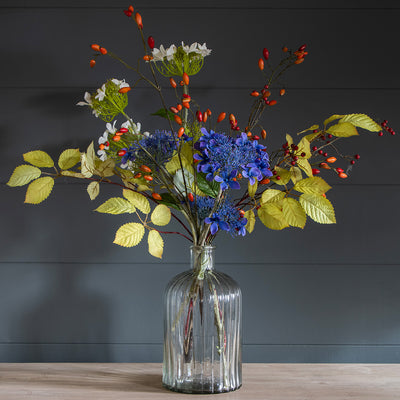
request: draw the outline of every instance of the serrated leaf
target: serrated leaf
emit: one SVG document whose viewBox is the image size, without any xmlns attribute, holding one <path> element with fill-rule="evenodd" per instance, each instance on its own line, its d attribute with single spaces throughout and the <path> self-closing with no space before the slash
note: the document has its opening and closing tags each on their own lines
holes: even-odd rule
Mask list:
<svg viewBox="0 0 400 400">
<path fill-rule="evenodd" d="M 95 165 L 95 161 L 96 157 L 94 147 L 94 145 L 93 140 L 88 147 L 86 152 L 86 156 L 88 161 L 93 167 L 94 169 Z"/>
<path fill-rule="evenodd" d="M 302 193 L 316 194 L 321 195 L 325 193 L 332 188 L 321 178 L 319 177 L 310 177 L 301 180 L 296 183 L 293 188 L 295 190 Z"/>
<path fill-rule="evenodd" d="M 160 117 L 172 120 L 174 120 L 174 113 L 173 113 L 169 110 L 162 108 L 155 112 L 150 115 L 156 116 L 160 116 Z"/>
<path fill-rule="evenodd" d="M 306 137 L 303 137 L 298 144 L 298 149 L 295 154 L 300 158 L 307 159 L 309 159 L 311 156 L 310 143 Z M 303 153 L 305 153 L 305 157 L 301 157 L 302 152 Z"/>
<path fill-rule="evenodd" d="M 163 252 L 164 244 L 163 240 L 160 234 L 155 230 L 151 230 L 148 235 L 148 249 L 149 253 L 155 257 L 160 258 L 161 260 Z"/>
<path fill-rule="evenodd" d="M 257 191 L 258 186 L 258 182 L 256 179 L 254 183 L 252 186 L 249 180 L 248 183 L 248 192 L 250 197 L 253 198 L 255 194 Z"/>
<path fill-rule="evenodd" d="M 114 215 L 126 213 L 134 213 L 136 210 L 134 205 L 129 201 L 125 199 L 118 197 L 114 197 L 109 199 L 98 207 L 98 208 L 93 211 L 96 211 L 102 213 L 112 214 Z"/>
<path fill-rule="evenodd" d="M 40 168 L 45 167 L 50 168 L 54 166 L 54 163 L 52 159 L 46 152 L 39 150 L 35 151 L 33 151 L 23 154 L 23 157 L 26 162 L 28 162 L 33 165 Z"/>
<path fill-rule="evenodd" d="M 94 175 L 93 174 L 94 170 L 94 166 L 89 162 L 85 153 L 82 153 L 81 156 L 81 173 L 85 178 L 89 178 Z"/>
<path fill-rule="evenodd" d="M 143 225 L 139 223 L 128 223 L 121 226 L 117 231 L 115 236 L 114 243 L 124 247 L 132 247 L 138 245 L 144 236 L 145 230 Z"/>
<path fill-rule="evenodd" d="M 101 159 L 96 159 L 95 162 L 95 169 L 94 173 L 99 176 L 104 177 L 109 177 L 114 175 L 115 162 L 113 159 L 109 158 L 104 161 L 99 160 Z"/>
<path fill-rule="evenodd" d="M 298 201 L 292 198 L 284 198 L 282 206 L 282 210 L 284 217 L 288 224 L 295 227 L 304 228 L 306 221 L 306 214 L 304 210 Z"/>
<path fill-rule="evenodd" d="M 281 230 L 289 226 L 285 218 L 280 206 L 276 203 L 264 203 L 258 210 L 258 216 L 265 226 L 270 229 L 277 230 Z"/>
<path fill-rule="evenodd" d="M 160 226 L 164 226 L 168 224 L 170 222 L 171 218 L 171 211 L 166 205 L 160 204 L 156 206 L 151 215 L 151 220 L 153 224 Z"/>
<path fill-rule="evenodd" d="M 277 175 L 271 177 L 270 179 L 275 183 L 279 185 L 286 185 L 290 180 L 292 175 L 290 171 L 280 167 L 275 167 L 275 172 L 276 170 Z M 277 176 L 281 177 L 280 178 L 278 181 Z"/>
<path fill-rule="evenodd" d="M 61 171 L 61 175 L 69 177 L 74 177 L 82 179 L 86 178 L 82 173 L 74 172 L 75 171 L 71 171 L 65 170 L 67 171 Z"/>
<path fill-rule="evenodd" d="M 30 183 L 27 189 L 25 200 L 25 203 L 34 204 L 38 204 L 45 200 L 50 194 L 54 185 L 54 179 L 51 177 L 42 177 L 37 179 Z"/>
<path fill-rule="evenodd" d="M 267 189 L 262 193 L 261 200 L 261 204 L 266 203 L 280 202 L 285 196 L 285 193 L 279 190 L 275 189 Z"/>
<path fill-rule="evenodd" d="M 58 160 L 58 164 L 61 169 L 66 170 L 70 169 L 71 168 L 77 164 L 80 160 L 80 153 L 79 149 L 65 149 L 60 155 Z"/>
<path fill-rule="evenodd" d="M 344 116 L 340 119 L 339 123 L 348 122 L 357 127 L 373 132 L 378 132 L 382 130 L 382 127 L 366 114 L 349 114 Z"/>
<path fill-rule="evenodd" d="M 328 125 L 331 122 L 335 120 L 339 119 L 343 117 L 343 115 L 339 115 L 335 114 L 333 115 L 324 121 L 324 126 Z"/>
<path fill-rule="evenodd" d="M 200 190 L 206 195 L 215 198 L 217 197 L 219 192 L 220 186 L 220 184 L 214 180 L 210 181 L 206 180 L 205 175 L 206 174 L 201 173 L 197 173 L 197 185 Z"/>
<path fill-rule="evenodd" d="M 138 209 L 143 213 L 146 214 L 150 213 L 151 208 L 149 202 L 147 198 L 141 194 L 127 189 L 123 189 L 123 196 L 130 202 Z"/>
<path fill-rule="evenodd" d="M 299 158 L 297 161 L 297 164 L 299 168 L 305 172 L 307 176 L 311 177 L 313 176 L 312 172 L 312 168 L 310 164 L 307 159 L 303 158 Z"/>
<path fill-rule="evenodd" d="M 297 182 L 303 179 L 303 175 L 302 174 L 301 169 L 295 166 L 293 166 L 290 168 L 291 174 L 292 172 L 292 176 L 291 178 L 293 183 L 296 184 L 296 182 Z"/>
<path fill-rule="evenodd" d="M 329 200 L 320 195 L 306 193 L 301 195 L 299 201 L 308 216 L 316 222 L 323 224 L 331 224 L 336 223 L 334 209 L 332 205 Z"/>
<path fill-rule="evenodd" d="M 100 186 L 99 182 L 94 181 L 90 183 L 87 188 L 87 191 L 91 200 L 94 200 L 99 194 Z"/>
<path fill-rule="evenodd" d="M 7 184 L 9 186 L 14 187 L 18 186 L 22 186 L 28 183 L 37 178 L 41 176 L 41 171 L 39 168 L 29 165 L 20 165 L 15 168 Z"/>
<path fill-rule="evenodd" d="M 354 125 L 349 122 L 342 122 L 344 123 L 339 123 L 335 125 L 330 126 L 326 131 L 326 132 L 331 134 L 337 137 L 349 137 L 353 136 L 358 135 L 357 129 L 356 129 Z"/>
<path fill-rule="evenodd" d="M 317 124 L 311 126 L 311 127 L 304 130 L 296 134 L 298 135 L 302 134 L 311 130 L 311 131 L 314 130 L 319 129 L 319 125 L 315 125 Z"/>
<path fill-rule="evenodd" d="M 256 220 L 253 210 L 249 210 L 245 212 L 244 216 L 247 220 L 247 223 L 245 227 L 248 232 L 251 233 L 254 229 L 255 224 Z"/>
<path fill-rule="evenodd" d="M 290 136 L 292 135 L 286 134 L 286 143 L 287 141 L 289 148 L 293 143 L 293 138 Z"/>
</svg>

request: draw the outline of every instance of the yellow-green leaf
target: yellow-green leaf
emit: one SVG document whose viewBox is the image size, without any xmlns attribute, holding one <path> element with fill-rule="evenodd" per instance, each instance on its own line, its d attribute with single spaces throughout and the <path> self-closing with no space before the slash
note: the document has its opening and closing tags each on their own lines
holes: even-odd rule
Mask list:
<svg viewBox="0 0 400 400">
<path fill-rule="evenodd" d="M 296 184 L 296 182 L 300 181 L 303 177 L 301 170 L 301 169 L 295 166 L 293 166 L 290 168 L 291 174 L 292 172 L 292 176 L 291 178 L 294 184 Z"/>
<path fill-rule="evenodd" d="M 86 156 L 88 161 L 94 169 L 96 156 L 95 153 L 93 140 L 88 147 L 86 152 Z"/>
<path fill-rule="evenodd" d="M 298 149 L 296 152 L 296 156 L 297 154 L 299 158 L 303 158 L 307 159 L 311 157 L 310 143 L 306 137 L 303 137 L 298 144 Z M 305 157 L 301 157 L 302 152 L 303 153 L 305 153 Z"/>
<path fill-rule="evenodd" d="M 92 176 L 93 176 L 94 169 L 94 165 L 92 165 L 90 161 L 87 158 L 86 154 L 82 152 L 81 157 L 81 173 L 84 177 L 88 178 Z"/>
<path fill-rule="evenodd" d="M 321 195 L 325 193 L 332 188 L 321 178 L 319 177 L 310 177 L 301 180 L 296 183 L 293 188 L 295 190 L 302 193 L 316 194 Z"/>
<path fill-rule="evenodd" d="M 311 143 L 315 138 L 321 134 L 321 131 L 320 130 L 318 131 L 314 133 L 314 132 L 305 136 L 304 137 Z"/>
<path fill-rule="evenodd" d="M 252 186 L 249 180 L 248 183 L 248 192 L 250 197 L 253 198 L 257 190 L 258 186 L 258 182 L 256 179 L 254 183 Z"/>
<path fill-rule="evenodd" d="M 151 209 L 150 204 L 147 198 L 141 194 L 127 189 L 123 189 L 123 196 L 144 214 L 148 214 L 149 213 Z"/>
<path fill-rule="evenodd" d="M 109 158 L 104 161 L 99 160 L 101 159 L 96 159 L 95 162 L 95 174 L 100 176 L 103 177 L 109 177 L 114 175 L 115 162 L 113 159 Z"/>
<path fill-rule="evenodd" d="M 280 201 L 285 197 L 285 193 L 279 190 L 275 189 L 267 189 L 262 193 L 261 202 L 262 204 L 265 203 L 279 202 Z"/>
<path fill-rule="evenodd" d="M 245 227 L 248 232 L 251 233 L 254 229 L 255 224 L 256 220 L 253 210 L 249 210 L 245 212 L 244 216 L 247 220 L 247 223 Z"/>
<path fill-rule="evenodd" d="M 290 180 L 292 175 L 290 171 L 280 167 L 275 167 L 275 172 L 276 170 L 277 175 L 272 176 L 270 179 L 275 183 L 279 185 L 286 185 Z M 279 178 L 281 179 L 277 179 L 277 176 L 281 177 Z"/>
<path fill-rule="evenodd" d="M 41 176 L 41 171 L 39 168 L 29 165 L 20 165 L 15 168 L 7 184 L 9 186 L 14 187 L 18 186 L 22 186 L 28 183 L 37 178 Z"/>
<path fill-rule="evenodd" d="M 143 225 L 139 223 L 128 223 L 121 226 L 117 231 L 115 236 L 114 243 L 124 247 L 132 247 L 138 245 L 142 239 L 144 235 L 145 230 Z"/>
<path fill-rule="evenodd" d="M 335 120 L 339 119 L 343 117 L 343 115 L 335 115 L 337 114 L 333 115 L 324 121 L 324 126 L 325 126 L 331 122 Z"/>
<path fill-rule="evenodd" d="M 81 173 L 76 172 L 72 171 L 64 170 L 66 171 L 61 171 L 61 175 L 69 177 L 73 177 L 83 179 L 86 177 Z"/>
<path fill-rule="evenodd" d="M 283 214 L 281 207 L 275 203 L 264 203 L 258 210 L 258 216 L 265 226 L 271 229 L 276 230 L 281 230 L 289 226 Z"/>
<path fill-rule="evenodd" d="M 52 159 L 46 152 L 39 150 L 35 151 L 33 151 L 23 154 L 23 157 L 26 162 L 28 162 L 33 165 L 40 168 L 42 167 L 46 167 L 50 168 L 54 166 L 54 163 Z"/>
<path fill-rule="evenodd" d="M 109 199 L 98 207 L 98 208 L 93 211 L 96 211 L 102 213 L 112 214 L 114 215 L 126 213 L 134 213 L 136 210 L 133 204 L 127 200 L 124 199 L 119 197 L 114 197 Z"/>
<path fill-rule="evenodd" d="M 292 198 L 285 198 L 283 201 L 282 210 L 284 217 L 288 224 L 295 227 L 304 228 L 306 221 L 306 214 L 304 210 L 298 201 Z"/>
<path fill-rule="evenodd" d="M 155 257 L 160 258 L 161 260 L 163 252 L 164 244 L 163 240 L 160 234 L 155 230 L 151 230 L 148 235 L 148 249 L 149 253 Z"/>
<path fill-rule="evenodd" d="M 381 131 L 382 127 L 366 114 L 349 114 L 344 116 L 340 119 L 339 123 L 348 122 L 357 127 L 359 127 L 368 130 L 372 132 L 377 132 Z"/>
<path fill-rule="evenodd" d="M 317 124 L 311 126 L 311 127 L 304 130 L 298 133 L 297 135 L 299 135 L 311 130 L 311 131 L 314 130 L 318 129 L 319 127 L 319 125 L 315 125 Z"/>
<path fill-rule="evenodd" d="M 90 183 L 87 188 L 87 191 L 91 200 L 94 200 L 99 194 L 100 186 L 99 182 L 94 181 Z"/>
<path fill-rule="evenodd" d="M 286 140 L 288 144 L 289 148 L 293 143 L 293 138 L 290 136 L 292 135 L 286 134 Z"/>
<path fill-rule="evenodd" d="M 152 223 L 159 226 L 163 226 L 167 225 L 170 221 L 171 217 L 171 213 L 170 209 L 166 205 L 160 204 L 156 206 L 151 215 L 151 219 Z"/>
<path fill-rule="evenodd" d="M 306 193 L 301 195 L 299 201 L 306 213 L 311 218 L 316 222 L 323 224 L 331 224 L 336 223 L 334 209 L 332 205 L 329 200 L 320 195 Z"/>
<path fill-rule="evenodd" d="M 348 122 L 342 122 L 344 123 L 339 123 L 335 125 L 330 126 L 326 131 L 326 132 L 338 137 L 349 137 L 353 136 L 358 135 L 357 129 L 355 127 L 352 123 Z"/>
<path fill-rule="evenodd" d="M 305 172 L 307 176 L 311 177 L 313 176 L 312 172 L 312 168 L 310 164 L 307 159 L 303 158 L 299 158 L 297 161 L 297 164 L 299 168 Z"/>
<path fill-rule="evenodd" d="M 25 203 L 34 204 L 38 204 L 45 200 L 50 194 L 54 185 L 54 179 L 51 177 L 42 177 L 37 179 L 30 183 L 27 189 L 25 200 Z"/>
<path fill-rule="evenodd" d="M 65 149 L 60 155 L 58 160 L 58 164 L 61 169 L 66 170 L 71 168 L 77 164 L 80 160 L 81 156 L 79 150 L 80 149 Z"/>
</svg>

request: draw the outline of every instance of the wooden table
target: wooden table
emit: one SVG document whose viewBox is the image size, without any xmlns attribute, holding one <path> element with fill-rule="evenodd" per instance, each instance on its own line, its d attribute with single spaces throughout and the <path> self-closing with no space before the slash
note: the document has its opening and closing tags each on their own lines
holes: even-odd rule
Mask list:
<svg viewBox="0 0 400 400">
<path fill-rule="evenodd" d="M 174 399 L 187 400 L 212 398 L 221 400 L 225 399 L 272 400 L 366 400 L 400 400 L 400 364 L 243 364 L 243 386 L 238 391 L 215 395 L 189 395 L 170 392 L 161 386 L 161 364 L 91 363 L 70 363 L 14 364 L 0 363 L 0 400 L 38 399 L 65 400 L 141 399 L 145 400 Z"/>
</svg>

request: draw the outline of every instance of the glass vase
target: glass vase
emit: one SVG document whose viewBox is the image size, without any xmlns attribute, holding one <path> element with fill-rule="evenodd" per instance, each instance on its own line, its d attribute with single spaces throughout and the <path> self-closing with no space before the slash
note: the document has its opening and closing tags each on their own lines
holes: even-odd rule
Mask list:
<svg viewBox="0 0 400 400">
<path fill-rule="evenodd" d="M 187 393 L 219 393 L 232 391 L 240 388 L 242 379 L 241 358 L 241 337 L 242 333 L 241 320 L 241 292 L 239 287 L 233 279 L 225 274 L 214 270 L 214 246 L 191 246 L 191 269 L 176 276 L 170 281 L 166 288 L 164 298 L 164 344 L 163 367 L 163 385 L 170 390 Z"/>
</svg>

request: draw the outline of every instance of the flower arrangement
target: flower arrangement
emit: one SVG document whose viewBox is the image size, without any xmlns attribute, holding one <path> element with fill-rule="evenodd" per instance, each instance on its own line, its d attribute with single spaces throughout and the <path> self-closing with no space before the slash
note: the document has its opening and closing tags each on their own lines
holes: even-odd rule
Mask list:
<svg viewBox="0 0 400 400">
<path fill-rule="evenodd" d="M 155 47 L 155 39 L 151 36 L 145 38 L 142 16 L 130 6 L 124 13 L 136 23 L 143 44 L 144 54 L 140 56 L 137 67 L 131 66 L 118 56 L 97 44 L 90 45 L 95 54 L 89 64 L 94 68 L 99 58 L 108 56 L 123 64 L 137 76 L 133 84 L 114 78 L 109 80 L 93 93 L 85 92 L 84 101 L 77 104 L 89 108 L 95 116 L 106 122 L 106 131 L 82 153 L 79 149 L 66 149 L 60 154 L 57 165 L 48 154 L 38 149 L 22 155 L 28 164 L 17 166 L 8 182 L 9 187 L 28 185 L 25 203 L 39 204 L 51 194 L 56 178 L 69 177 L 89 181 L 87 190 L 92 201 L 98 196 L 101 184 L 119 185 L 122 189 L 122 197 L 113 197 L 97 207 L 95 211 L 110 214 L 134 214 L 135 221 L 124 224 L 116 232 L 114 243 L 126 247 L 138 246 L 148 230 L 148 251 L 155 257 L 162 257 L 165 234 L 177 234 L 198 246 L 209 245 L 222 230 L 234 237 L 251 233 L 258 218 L 268 229 L 279 230 L 292 226 L 303 228 L 308 217 L 321 224 L 335 223 L 335 210 L 325 194 L 332 187 L 320 176 L 321 172 L 332 173 L 342 179 L 348 178 L 348 172 L 337 164 L 340 158 L 351 166 L 359 159 L 360 155 L 344 156 L 337 148 L 338 140 L 358 134 L 358 128 L 383 135 L 384 130 L 394 135 L 386 120 L 379 124 L 365 114 L 333 115 L 323 121 L 299 132 L 296 136 L 286 135 L 281 148 L 271 151 L 262 143 L 268 136 L 262 124 L 263 113 L 276 105 L 286 93 L 279 80 L 286 71 L 303 63 L 307 55 L 307 45 L 301 45 L 296 51 L 283 46 L 281 59 L 275 66 L 271 61 L 268 49 L 264 48 L 258 62 L 258 68 L 263 80 L 259 88 L 250 93 L 251 103 L 248 121 L 239 121 L 230 112 L 211 112 L 209 108 L 200 107 L 190 93 L 190 77 L 199 73 L 211 51 L 206 45 L 197 43 Z M 159 95 L 162 107 L 153 114 L 166 120 L 163 129 L 152 133 L 143 130 L 141 124 L 128 114 L 128 97 L 139 82 L 147 82 Z M 162 88 L 165 78 L 176 94 L 173 99 L 164 97 Z M 174 218 L 182 230 L 173 232 L 160 229 Z M 117 122 L 122 115 L 124 123 Z"/>
</svg>

